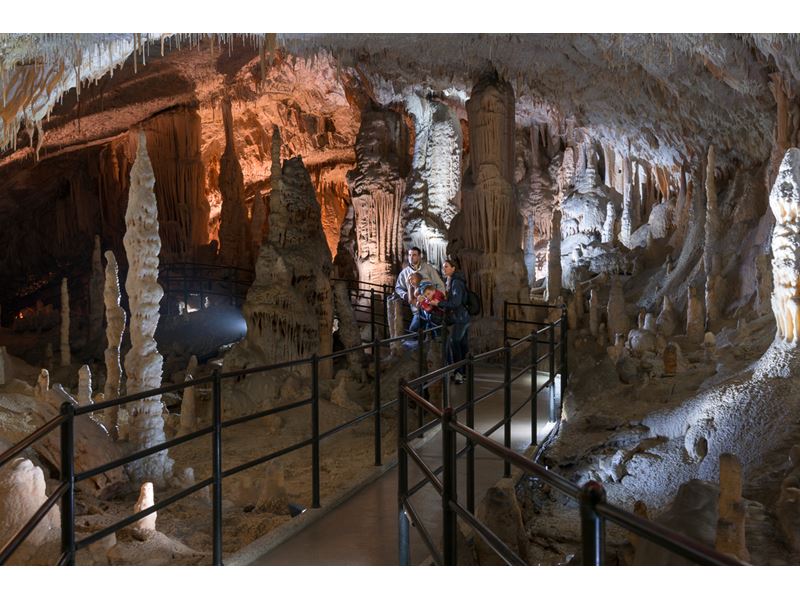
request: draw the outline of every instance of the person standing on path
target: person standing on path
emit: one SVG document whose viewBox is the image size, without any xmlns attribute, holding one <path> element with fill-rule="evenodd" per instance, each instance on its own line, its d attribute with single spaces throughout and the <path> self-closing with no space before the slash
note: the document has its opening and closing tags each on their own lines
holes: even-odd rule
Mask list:
<svg viewBox="0 0 800 600">
<path fill-rule="evenodd" d="M 409 281 L 409 276 L 413 273 L 419 273 L 422 280 L 431 281 L 439 290 L 444 291 L 445 286 L 441 278 L 435 268 L 424 260 L 420 248 L 414 246 L 409 249 L 408 254 L 408 266 L 403 269 L 398 276 L 395 288 L 395 294 L 411 305 L 412 313 L 416 317 L 417 313 L 417 307 L 412 301 L 412 292 Z M 415 331 L 419 326 L 419 321 L 417 318 L 412 320 L 412 327 L 411 331 Z"/>
<path fill-rule="evenodd" d="M 465 304 L 467 297 L 467 289 L 466 279 L 457 260 L 449 257 L 443 264 L 443 270 L 447 281 L 446 290 L 446 300 L 432 300 L 430 304 L 446 310 L 446 322 L 450 327 L 447 352 L 447 364 L 459 362 L 465 358 L 469 352 L 468 333 L 470 322 L 470 315 Z M 454 374 L 454 382 L 460 384 L 464 382 L 465 366 L 460 366 Z"/>
</svg>

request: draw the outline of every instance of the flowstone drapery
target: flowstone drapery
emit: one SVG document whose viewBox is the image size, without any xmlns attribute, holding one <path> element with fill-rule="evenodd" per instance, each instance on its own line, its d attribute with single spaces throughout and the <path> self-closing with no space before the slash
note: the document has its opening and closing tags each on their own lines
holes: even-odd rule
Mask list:
<svg viewBox="0 0 800 600">
<path fill-rule="evenodd" d="M 126 284 L 131 314 L 130 327 L 131 348 L 125 358 L 125 369 L 127 377 L 127 393 L 132 394 L 161 387 L 162 379 L 163 358 L 158 351 L 154 336 L 159 318 L 159 304 L 164 292 L 158 282 L 158 256 L 161 246 L 158 229 L 156 196 L 153 192 L 154 180 L 152 167 L 147 153 L 145 133 L 140 131 L 136 160 L 130 174 L 131 183 L 126 218 L 126 232 L 123 240 L 129 265 Z M 163 415 L 163 406 L 160 395 L 138 401 L 132 405 L 128 436 L 135 449 L 141 450 L 165 442 Z M 157 486 L 164 485 L 171 475 L 173 462 L 164 450 L 128 465 L 129 476 L 136 482 L 152 481 Z"/>
</svg>

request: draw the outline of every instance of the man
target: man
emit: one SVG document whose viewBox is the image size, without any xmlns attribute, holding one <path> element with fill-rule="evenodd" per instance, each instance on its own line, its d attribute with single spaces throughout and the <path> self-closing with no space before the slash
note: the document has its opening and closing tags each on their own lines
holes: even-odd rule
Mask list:
<svg viewBox="0 0 800 600">
<path fill-rule="evenodd" d="M 418 307 L 411 301 L 411 293 L 409 277 L 412 273 L 419 273 L 422 280 L 431 281 L 439 291 L 444 291 L 445 287 L 443 282 L 437 271 L 432 266 L 422 259 L 422 254 L 421 249 L 415 246 L 410 248 L 408 252 L 408 266 L 401 271 L 398 277 L 395 288 L 395 293 L 406 302 L 410 304 L 412 312 L 414 316 L 410 328 L 412 332 L 417 330 L 419 326 L 419 320 L 417 314 Z"/>
</svg>

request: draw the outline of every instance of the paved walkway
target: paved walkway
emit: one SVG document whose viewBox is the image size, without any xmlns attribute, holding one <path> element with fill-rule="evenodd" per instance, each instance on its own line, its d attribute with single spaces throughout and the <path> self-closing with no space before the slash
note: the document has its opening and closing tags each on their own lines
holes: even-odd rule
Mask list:
<svg viewBox="0 0 800 600">
<path fill-rule="evenodd" d="M 254 561 L 253 565 L 398 565 L 397 469 L 393 468 L 358 492 L 347 501 L 288 540 Z M 439 546 L 441 536 L 441 499 L 431 485 L 427 485 L 413 496 L 411 502 Z M 487 489 L 503 476 L 503 462 L 479 447 L 476 451 L 476 506 Z M 475 411 L 476 430 L 487 431 L 503 417 L 503 393 L 501 389 L 479 404 Z M 531 443 L 531 410 L 526 406 L 512 420 L 512 448 L 522 453 Z M 475 392 L 478 397 L 503 382 L 502 368 L 476 368 Z M 441 434 L 437 433 L 418 450 L 427 465 L 437 468 L 441 463 Z M 412 526 L 411 533 L 411 563 L 418 564 L 425 561 L 429 553 L 420 536 Z M 549 395 L 544 391 L 537 400 L 538 440 L 546 434 Z M 512 411 L 524 401 L 530 389 L 530 376 L 524 375 L 513 384 Z M 459 498 L 465 499 L 466 459 L 458 460 Z M 450 385 L 451 404 L 458 407 L 464 400 L 465 386 Z M 409 487 L 422 478 L 416 465 L 409 458 Z M 502 427 L 491 437 L 502 443 Z M 547 377 L 539 374 L 537 386 L 542 385 Z M 411 418 L 409 426 L 414 427 L 417 419 Z M 464 445 L 461 437 L 458 448 Z"/>
</svg>

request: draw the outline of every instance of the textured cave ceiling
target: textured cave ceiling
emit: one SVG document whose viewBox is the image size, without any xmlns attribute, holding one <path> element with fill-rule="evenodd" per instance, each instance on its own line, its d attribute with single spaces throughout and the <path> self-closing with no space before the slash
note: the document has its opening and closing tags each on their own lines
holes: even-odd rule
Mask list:
<svg viewBox="0 0 800 600">
<path fill-rule="evenodd" d="M 653 163 L 673 165 L 699 156 L 710 143 L 717 147 L 720 166 L 754 163 L 768 158 L 775 124 L 775 97 L 773 89 L 777 84 L 790 99 L 800 85 L 800 40 L 794 35 L 674 34 L 357 34 L 270 34 L 235 37 L 213 36 L 210 43 L 249 45 L 255 54 L 278 45 L 294 56 L 309 57 L 331 54 L 339 71 L 357 75 L 371 84 L 373 96 L 382 103 L 399 100 L 408 93 L 444 93 L 456 103 L 467 97 L 478 73 L 493 67 L 515 86 L 518 125 L 561 118 L 577 127 L 585 127 L 591 135 Z M 153 79 L 164 91 L 153 96 L 197 95 L 197 86 L 182 87 L 179 79 L 171 91 L 169 81 L 158 81 L 158 70 L 142 64 L 163 52 L 189 54 L 186 48 L 201 39 L 199 35 L 121 34 L 1 34 L 0 59 L 3 91 L 2 128 L 6 147 L 27 141 L 34 133 L 31 125 L 46 117 L 58 99 L 80 79 L 93 82 L 127 59 L 138 66 L 136 77 Z M 159 102 L 151 98 L 132 111 L 142 114 L 158 110 Z M 186 72 L 194 68 L 192 59 L 184 59 Z M 19 133 L 27 121 L 28 135 Z M 60 146 L 68 145 L 69 140 L 58 139 Z"/>
</svg>

